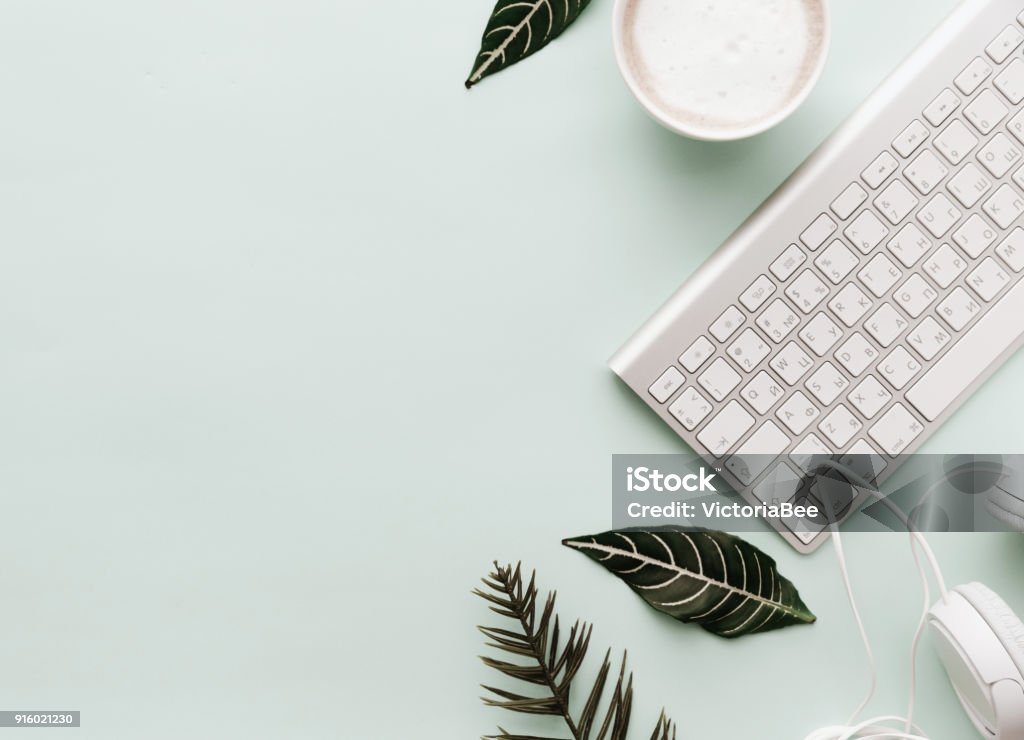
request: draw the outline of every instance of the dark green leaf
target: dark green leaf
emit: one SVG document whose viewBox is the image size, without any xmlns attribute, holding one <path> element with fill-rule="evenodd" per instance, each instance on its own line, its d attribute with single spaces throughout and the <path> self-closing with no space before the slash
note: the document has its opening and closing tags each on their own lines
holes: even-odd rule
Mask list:
<svg viewBox="0 0 1024 740">
<path fill-rule="evenodd" d="M 468 89 L 484 78 L 518 62 L 542 48 L 559 35 L 574 22 L 590 0 L 498 0 L 484 31 L 479 52 L 475 60 L 472 71 L 465 84 Z"/>
<path fill-rule="evenodd" d="M 628 530 L 566 539 L 562 543 L 586 554 L 623 580 L 652 607 L 684 622 L 695 622 L 716 635 L 733 637 L 816 621 L 815 617 L 805 605 L 791 582 L 779 574 L 774 560 L 756 547 L 735 536 L 722 532 L 705 530 L 650 531 Z"/>
</svg>

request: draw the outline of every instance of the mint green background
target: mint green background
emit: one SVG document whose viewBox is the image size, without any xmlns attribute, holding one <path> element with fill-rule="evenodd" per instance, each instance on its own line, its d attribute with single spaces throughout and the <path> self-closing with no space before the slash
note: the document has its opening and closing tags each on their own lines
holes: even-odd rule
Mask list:
<svg viewBox="0 0 1024 740">
<path fill-rule="evenodd" d="M 607 371 L 604 360 L 914 45 L 952 4 L 949 0 L 846 0 L 834 3 L 834 44 L 823 80 L 800 111 L 776 130 L 749 141 L 714 146 L 680 139 L 648 121 L 620 81 L 610 50 L 610 0 L 597 0 L 570 32 L 542 54 L 466 93 L 462 88 L 490 0 L 433 2 L 7 0 L 0 34 L 0 709 L 82 709 L 82 738 L 473 738 L 496 728 L 556 732 L 561 728 L 481 707 L 477 683 L 496 680 L 477 661 L 487 609 L 469 591 L 492 559 L 523 560 L 558 590 L 561 614 L 595 620 L 594 649 L 628 647 L 636 679 L 636 729 L 642 738 L 663 704 L 687 737 L 795 740 L 820 724 L 842 721 L 862 695 L 868 676 L 830 548 L 803 559 L 768 532 L 751 538 L 774 555 L 820 617 L 818 625 L 728 643 L 651 612 L 606 572 L 559 544 L 561 537 L 606 529 L 612 452 L 679 452 L 681 443 Z M 919 590 L 903 537 L 850 535 L 850 558 L 883 675 L 876 713 L 904 711 L 909 633 L 918 616 Z M 1020 451 L 1008 410 L 1024 408 L 1018 356 L 927 447 L 933 452 Z M 1024 537 L 978 535 L 932 538 L 952 583 L 982 578 L 1024 610 Z M 971 736 L 932 653 L 922 654 L 921 721 L 938 740 Z"/>
</svg>

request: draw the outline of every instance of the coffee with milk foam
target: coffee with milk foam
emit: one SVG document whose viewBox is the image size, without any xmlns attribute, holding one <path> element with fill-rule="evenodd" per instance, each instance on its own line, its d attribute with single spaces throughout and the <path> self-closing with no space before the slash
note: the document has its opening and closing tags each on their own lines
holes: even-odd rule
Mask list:
<svg viewBox="0 0 1024 740">
<path fill-rule="evenodd" d="M 626 60 L 639 87 L 655 106 L 673 118 L 700 127 L 726 130 L 750 127 L 779 113 L 799 94 L 815 71 L 825 40 L 825 21 L 821 1 L 808 0 L 631 0 L 625 9 L 623 29 Z"/>
</svg>

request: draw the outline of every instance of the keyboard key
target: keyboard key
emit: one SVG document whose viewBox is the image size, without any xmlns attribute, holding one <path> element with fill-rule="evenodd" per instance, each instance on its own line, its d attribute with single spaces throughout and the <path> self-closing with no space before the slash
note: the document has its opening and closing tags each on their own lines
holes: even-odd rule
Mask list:
<svg viewBox="0 0 1024 740">
<path fill-rule="evenodd" d="M 893 397 L 892 393 L 881 384 L 875 376 L 869 375 L 847 396 L 848 400 L 866 419 L 870 420 L 886 406 Z"/>
<path fill-rule="evenodd" d="M 785 396 L 785 389 L 765 371 L 760 371 L 742 390 L 740 395 L 758 414 L 763 415 L 768 411 Z"/>
<path fill-rule="evenodd" d="M 807 248 L 813 251 L 820 247 L 833 232 L 837 229 L 836 223 L 826 214 L 821 214 L 815 220 L 800 236 L 800 239 Z"/>
<path fill-rule="evenodd" d="M 978 159 L 993 177 L 1000 178 L 1021 161 L 1021 149 L 1007 136 L 1000 132 L 995 135 L 978 153 Z M 1023 68 L 1024 62 L 1021 62 Z"/>
<path fill-rule="evenodd" d="M 1021 43 L 1024 38 L 1016 27 L 1008 26 L 996 36 L 996 37 L 985 49 L 987 55 L 995 62 L 999 64 L 1006 60 Z"/>
<path fill-rule="evenodd" d="M 913 194 L 901 181 L 897 180 L 889 184 L 874 201 L 876 208 L 894 225 L 903 220 L 914 208 L 919 201 Z"/>
<path fill-rule="evenodd" d="M 911 347 L 924 361 L 931 361 L 947 345 L 952 341 L 951 335 L 930 316 L 924 319 L 908 336 L 908 340 Z"/>
<path fill-rule="evenodd" d="M 649 391 L 652 396 L 660 403 L 665 403 L 674 392 L 679 389 L 684 381 L 684 376 L 677 369 L 670 367 L 650 386 Z"/>
<path fill-rule="evenodd" d="M 712 454 L 717 457 L 724 456 L 754 424 L 754 418 L 742 408 L 738 401 L 733 400 L 728 403 L 704 428 L 697 436 L 698 441 Z"/>
<path fill-rule="evenodd" d="M 880 364 L 878 370 L 882 378 L 889 382 L 895 390 L 901 390 L 921 370 L 922 366 L 903 346 L 895 348 Z"/>
<path fill-rule="evenodd" d="M 690 386 L 669 406 L 668 410 L 687 430 L 692 431 L 712 412 L 712 404 L 698 391 L 694 387 Z"/>
<path fill-rule="evenodd" d="M 800 434 L 819 416 L 820 411 L 801 391 L 797 391 L 777 410 L 776 415 L 790 430 L 794 434 Z"/>
<path fill-rule="evenodd" d="M 1013 187 L 1007 184 L 1003 184 L 996 191 L 983 205 L 984 212 L 990 216 L 1000 228 L 1007 229 L 1024 211 L 1024 200 Z"/>
<path fill-rule="evenodd" d="M 892 155 L 887 152 L 883 152 L 866 168 L 861 173 L 862 178 L 869 187 L 875 189 L 897 170 L 898 166 L 898 162 Z"/>
<path fill-rule="evenodd" d="M 932 243 L 915 224 L 909 223 L 900 230 L 887 244 L 889 251 L 906 267 L 913 267 L 932 247 Z"/>
<path fill-rule="evenodd" d="M 679 358 L 680 364 L 689 372 L 694 372 L 708 360 L 714 354 L 715 350 L 714 345 L 705 337 L 701 335 Z"/>
<path fill-rule="evenodd" d="M 830 208 L 840 220 L 844 220 L 850 216 L 867 198 L 867 193 L 858 183 L 852 183 L 831 203 Z"/>
<path fill-rule="evenodd" d="M 785 451 L 789 445 L 790 439 L 778 427 L 775 423 L 769 420 L 756 430 L 726 462 L 725 466 L 745 485 L 749 485 L 770 465 L 775 461 L 774 457 Z"/>
<path fill-rule="evenodd" d="M 895 291 L 894 300 L 904 309 L 911 318 L 917 318 L 939 297 L 937 292 L 920 274 L 914 274 Z"/>
<path fill-rule="evenodd" d="M 804 385 L 819 401 L 824 406 L 828 406 L 849 387 L 850 381 L 830 362 L 825 362 L 819 369 L 814 372 Z"/>
<path fill-rule="evenodd" d="M 1022 333 L 1020 318 L 1024 311 L 1024 282 L 1018 282 L 997 302 L 991 306 L 985 316 L 960 338 L 940 360 L 934 364 L 906 394 L 907 399 L 928 421 L 934 421 L 984 373 L 992 363 L 1013 346 Z"/>
<path fill-rule="evenodd" d="M 799 317 L 787 303 L 780 299 L 775 299 L 756 320 L 757 325 L 767 334 L 770 339 L 776 343 L 781 343 L 798 325 L 800 321 Z"/>
<path fill-rule="evenodd" d="M 809 313 L 829 294 L 829 288 L 808 268 L 791 283 L 785 292 L 803 313 Z"/>
<path fill-rule="evenodd" d="M 1021 111 L 1014 116 L 1007 124 L 1007 128 L 1019 141 L 1024 142 L 1024 111 Z"/>
<path fill-rule="evenodd" d="M 864 439 L 856 441 L 839 461 L 848 467 L 867 481 L 874 483 L 879 475 L 887 465 L 883 457 L 868 444 Z"/>
<path fill-rule="evenodd" d="M 847 327 L 852 327 L 861 319 L 871 306 L 871 300 L 855 283 L 849 283 L 829 302 L 828 306 Z"/>
<path fill-rule="evenodd" d="M 944 193 L 939 193 L 921 208 L 917 215 L 918 220 L 934 237 L 939 238 L 946 234 L 960 218 L 962 214 L 954 205 Z"/>
<path fill-rule="evenodd" d="M 874 361 L 878 358 L 878 351 L 859 332 L 855 332 L 851 337 L 844 342 L 835 353 L 835 357 L 848 372 L 855 377 L 859 375 Z"/>
<path fill-rule="evenodd" d="M 970 103 L 964 108 L 964 115 L 982 135 L 988 135 L 1005 117 L 1008 113 L 1008 109 L 991 90 L 985 89 Z"/>
<path fill-rule="evenodd" d="M 976 214 L 972 214 L 959 229 L 954 232 L 953 237 L 954 242 L 962 248 L 967 255 L 974 259 L 981 255 L 995 240 L 996 232 L 982 217 Z"/>
<path fill-rule="evenodd" d="M 972 162 L 962 168 L 949 182 L 948 187 L 950 191 L 965 208 L 972 208 L 992 186 L 992 181 L 977 167 Z"/>
<path fill-rule="evenodd" d="M 1017 226 L 996 248 L 996 253 L 1010 269 L 1016 272 L 1021 272 L 1024 268 L 1024 230 Z"/>
<path fill-rule="evenodd" d="M 1009 102 L 1015 105 L 1024 100 L 1024 63 L 1019 59 L 1015 59 L 995 78 L 994 85 L 1006 98 Z"/>
<path fill-rule="evenodd" d="M 950 294 L 938 307 L 938 314 L 953 330 L 960 331 L 972 321 L 975 316 L 980 314 L 982 307 L 966 290 L 958 286 Z"/>
<path fill-rule="evenodd" d="M 752 371 L 770 352 L 770 347 L 753 329 L 748 328 L 743 331 L 732 345 L 728 348 L 727 353 L 740 368 L 746 372 Z"/>
<path fill-rule="evenodd" d="M 925 109 L 923 113 L 925 118 L 934 126 L 938 126 L 944 122 L 960 104 L 960 100 L 952 90 L 945 88 Z"/>
<path fill-rule="evenodd" d="M 825 355 L 842 337 L 842 331 L 838 325 L 824 313 L 819 313 L 799 332 L 799 336 L 815 354 L 820 357 Z"/>
<path fill-rule="evenodd" d="M 742 312 L 734 306 L 730 306 L 711 326 L 709 329 L 712 335 L 721 342 L 725 341 L 737 331 L 744 321 L 744 316 Z"/>
<path fill-rule="evenodd" d="M 906 320 L 891 304 L 885 303 L 868 320 L 865 325 L 866 331 L 884 348 L 890 346 L 903 332 L 909 325 Z"/>
<path fill-rule="evenodd" d="M 806 259 L 804 252 L 797 245 L 792 244 L 774 261 L 770 267 L 771 272 L 781 281 L 787 280 L 798 268 Z"/>
<path fill-rule="evenodd" d="M 1010 277 L 992 257 L 986 257 L 977 268 L 968 275 L 967 284 L 982 300 L 989 302 L 998 295 L 1000 291 L 1010 283 Z"/>
<path fill-rule="evenodd" d="M 819 423 L 818 428 L 826 438 L 839 448 L 844 446 L 862 429 L 863 425 L 844 404 L 840 404 L 827 416 Z"/>
<path fill-rule="evenodd" d="M 834 240 L 827 248 L 823 250 L 815 260 L 815 264 L 832 283 L 838 284 L 858 265 L 858 258 L 839 240 Z"/>
<path fill-rule="evenodd" d="M 870 436 L 888 455 L 895 456 L 903 452 L 923 430 L 922 424 L 900 403 L 896 403 L 868 432 Z"/>
<path fill-rule="evenodd" d="M 855 246 L 864 254 L 871 252 L 889 233 L 888 227 L 870 211 L 864 211 L 846 227 L 844 233 L 851 243 Z"/>
<path fill-rule="evenodd" d="M 935 146 L 944 157 L 953 165 L 959 164 L 977 144 L 978 140 L 960 120 L 955 120 L 935 138 Z"/>
<path fill-rule="evenodd" d="M 906 177 L 922 195 L 926 195 L 934 189 L 949 172 L 948 167 L 930 150 L 926 149 L 912 161 L 904 171 Z"/>
<path fill-rule="evenodd" d="M 809 473 L 818 470 L 820 466 L 832 459 L 833 453 L 813 432 L 795 446 L 790 455 L 791 460 L 804 471 Z"/>
<path fill-rule="evenodd" d="M 783 381 L 789 385 L 795 385 L 810 369 L 813 365 L 813 360 L 794 342 L 789 342 L 769 363 Z"/>
<path fill-rule="evenodd" d="M 905 158 L 915 151 L 927 138 L 929 133 L 928 128 L 920 121 L 915 118 L 892 142 L 892 146 L 899 154 Z"/>
<path fill-rule="evenodd" d="M 775 283 L 765 275 L 760 275 L 744 292 L 740 297 L 740 301 L 749 311 L 755 311 L 761 306 L 776 289 Z"/>
<path fill-rule="evenodd" d="M 949 287 L 966 269 L 967 263 L 949 244 L 944 244 L 930 256 L 923 265 L 923 271 L 936 282 L 939 287 L 944 289 Z"/>
<path fill-rule="evenodd" d="M 720 401 L 724 400 L 735 387 L 740 383 L 741 377 L 723 358 L 717 358 L 698 378 L 699 384 L 710 393 L 715 400 Z"/>
<path fill-rule="evenodd" d="M 868 262 L 866 266 L 858 273 L 858 279 L 877 297 L 882 297 L 893 287 L 902 275 L 900 269 L 884 254 L 878 254 Z"/>
<path fill-rule="evenodd" d="M 977 57 L 954 79 L 954 83 L 964 95 L 971 95 L 992 72 L 992 67 L 980 57 Z"/>
</svg>

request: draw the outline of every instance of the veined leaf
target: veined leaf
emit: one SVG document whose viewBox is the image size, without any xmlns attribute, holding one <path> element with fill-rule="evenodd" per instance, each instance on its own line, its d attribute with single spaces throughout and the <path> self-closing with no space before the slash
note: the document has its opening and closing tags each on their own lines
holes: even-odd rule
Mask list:
<svg viewBox="0 0 1024 740">
<path fill-rule="evenodd" d="M 473 69 L 465 84 L 468 89 L 484 78 L 514 64 L 541 49 L 571 25 L 591 0 L 498 0 L 484 31 L 479 52 L 474 63 Z"/>
<path fill-rule="evenodd" d="M 694 529 L 666 531 L 625 530 L 566 539 L 563 544 L 584 553 L 624 581 L 651 606 L 683 622 L 694 622 L 716 635 L 733 637 L 776 629 L 796 624 L 811 623 L 817 619 L 802 601 L 795 586 L 778 572 L 775 561 L 758 548 L 733 535 L 717 531 Z"/>
</svg>

